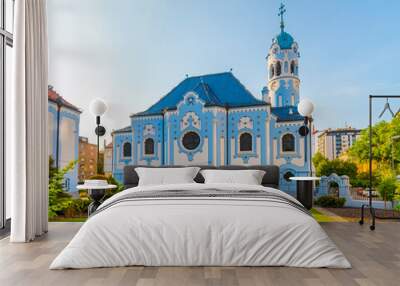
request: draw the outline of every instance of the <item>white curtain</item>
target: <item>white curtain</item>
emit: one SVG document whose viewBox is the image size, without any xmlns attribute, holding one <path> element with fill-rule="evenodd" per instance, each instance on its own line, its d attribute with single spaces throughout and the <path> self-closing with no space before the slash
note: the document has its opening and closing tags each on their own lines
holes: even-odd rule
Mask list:
<svg viewBox="0 0 400 286">
<path fill-rule="evenodd" d="M 10 169 L 9 184 L 11 191 L 11 233 L 10 242 L 27 242 L 32 240 L 46 232 L 48 228 L 48 150 L 47 130 L 48 98 L 48 62 L 47 37 L 46 0 L 15 0 L 14 35 L 14 49 L 13 92 L 10 101 L 11 110 L 7 119 L 9 127 L 7 133 L 10 143 L 6 148 L 9 153 L 7 165 Z"/>
</svg>

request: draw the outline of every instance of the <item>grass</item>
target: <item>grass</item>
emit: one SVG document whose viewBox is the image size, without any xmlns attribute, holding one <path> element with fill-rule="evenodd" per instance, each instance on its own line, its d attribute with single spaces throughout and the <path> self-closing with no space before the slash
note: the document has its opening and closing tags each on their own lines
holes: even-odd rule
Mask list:
<svg viewBox="0 0 400 286">
<path fill-rule="evenodd" d="M 48 222 L 85 222 L 87 219 L 87 217 L 78 217 L 70 218 L 60 217 L 56 217 L 48 220 L 50 221 Z"/>
<path fill-rule="evenodd" d="M 338 220 L 334 217 L 323 214 L 315 209 L 314 208 L 310 210 L 313 216 L 319 223 L 324 222 L 337 222 Z"/>
</svg>

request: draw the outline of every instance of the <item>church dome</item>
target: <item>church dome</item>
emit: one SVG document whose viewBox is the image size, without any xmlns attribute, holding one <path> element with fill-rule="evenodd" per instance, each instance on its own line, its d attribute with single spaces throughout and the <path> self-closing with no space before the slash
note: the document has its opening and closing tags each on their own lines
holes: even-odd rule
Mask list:
<svg viewBox="0 0 400 286">
<path fill-rule="evenodd" d="M 290 34 L 285 32 L 286 31 L 281 31 L 281 33 L 280 34 L 276 36 L 275 41 L 279 46 L 282 49 L 291 49 L 293 42 L 294 44 L 294 40 L 293 38 Z"/>
</svg>

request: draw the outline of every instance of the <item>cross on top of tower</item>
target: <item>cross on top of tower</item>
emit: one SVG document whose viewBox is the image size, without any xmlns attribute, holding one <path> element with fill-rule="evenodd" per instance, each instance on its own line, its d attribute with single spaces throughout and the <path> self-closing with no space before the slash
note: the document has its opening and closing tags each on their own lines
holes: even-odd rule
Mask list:
<svg viewBox="0 0 400 286">
<path fill-rule="evenodd" d="M 284 25 L 283 16 L 286 11 L 285 6 L 282 2 L 279 8 L 279 11 L 278 16 L 282 17 L 281 18 L 280 27 L 282 32 L 284 29 Z"/>
</svg>

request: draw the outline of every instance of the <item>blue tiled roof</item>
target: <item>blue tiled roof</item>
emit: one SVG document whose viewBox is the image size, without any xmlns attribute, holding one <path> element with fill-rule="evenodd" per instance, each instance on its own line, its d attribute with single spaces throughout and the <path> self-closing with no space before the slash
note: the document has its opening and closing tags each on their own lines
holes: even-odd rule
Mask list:
<svg viewBox="0 0 400 286">
<path fill-rule="evenodd" d="M 198 94 L 201 99 L 207 103 L 205 104 L 212 105 L 223 106 L 223 104 L 215 94 L 208 84 L 202 82 L 198 84 L 193 90 L 196 94 Z"/>
<path fill-rule="evenodd" d="M 131 126 L 129 126 L 116 130 L 115 130 L 111 133 L 122 133 L 131 132 Z"/>
<path fill-rule="evenodd" d="M 183 100 L 185 94 L 190 91 L 196 92 L 206 105 L 213 106 L 218 106 L 237 107 L 244 106 L 265 105 L 265 102 L 254 97 L 231 72 L 223 72 L 225 73 L 211 74 L 186 78 L 156 103 L 144 112 L 141 112 L 134 115 L 146 115 L 161 114 L 164 109 L 175 109 L 178 103 Z"/>
<path fill-rule="evenodd" d="M 299 121 L 304 120 L 304 117 L 299 114 L 296 106 L 286 106 L 284 107 L 277 107 L 271 108 L 271 113 L 278 117 L 277 121 Z"/>
<path fill-rule="evenodd" d="M 291 47 L 294 41 L 293 37 L 290 34 L 283 31 L 282 30 L 280 34 L 276 36 L 276 40 L 281 49 L 291 49 Z"/>
</svg>

